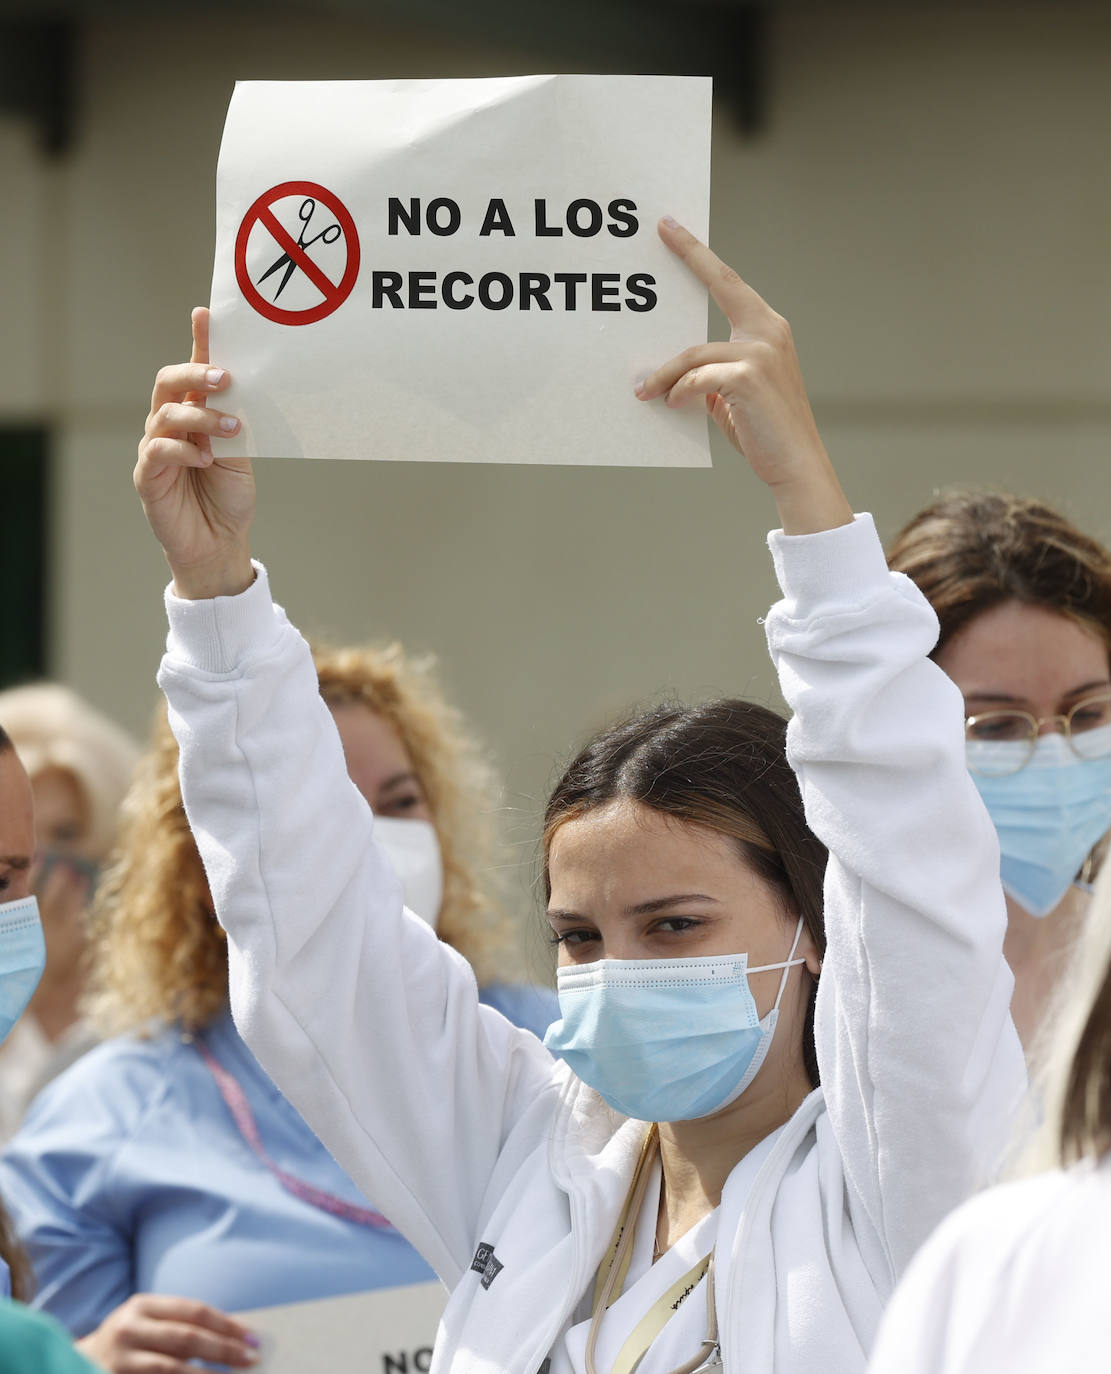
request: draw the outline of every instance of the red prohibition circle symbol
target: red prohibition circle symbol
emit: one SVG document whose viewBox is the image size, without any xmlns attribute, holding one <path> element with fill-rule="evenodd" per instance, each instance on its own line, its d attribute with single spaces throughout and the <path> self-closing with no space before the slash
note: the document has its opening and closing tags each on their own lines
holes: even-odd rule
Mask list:
<svg viewBox="0 0 1111 1374">
<path fill-rule="evenodd" d="M 259 196 L 246 213 L 237 235 L 234 258 L 236 278 L 244 298 L 260 314 L 274 323 L 293 326 L 310 324 L 326 318 L 342 305 L 352 291 L 359 272 L 360 250 L 358 234 L 352 217 L 338 197 L 319 184 L 308 181 L 289 181 L 273 187 Z M 278 279 L 278 291 L 293 272 L 302 271 L 325 298 L 319 304 L 304 310 L 284 309 L 263 296 L 247 271 L 247 245 L 256 223 L 271 235 L 282 254 L 262 276 L 266 277 L 280 269 L 285 276 Z M 331 281 L 305 249 L 319 238 L 334 242 L 325 236 L 337 225 L 343 236 L 347 250 L 346 268 L 340 282 Z M 303 196 L 302 211 L 308 206 L 308 218 L 301 212 L 302 229 L 298 242 L 278 220 L 271 207 L 283 198 Z M 305 235 L 318 202 L 335 218 L 335 224 L 306 241 Z"/>
</svg>

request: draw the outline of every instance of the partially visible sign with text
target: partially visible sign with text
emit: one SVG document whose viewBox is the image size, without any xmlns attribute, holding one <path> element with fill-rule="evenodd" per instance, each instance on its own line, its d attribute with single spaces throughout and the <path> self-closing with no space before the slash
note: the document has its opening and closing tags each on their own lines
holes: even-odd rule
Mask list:
<svg viewBox="0 0 1111 1374">
<path fill-rule="evenodd" d="M 438 1323 L 448 1296 L 439 1282 L 430 1282 L 236 1313 L 235 1317 L 261 1336 L 263 1344 L 259 1374 L 394 1374 L 428 1374 Z"/>
<path fill-rule="evenodd" d="M 537 76 L 480 80 L 238 83 L 229 109 L 218 166 L 216 254 L 212 290 L 211 358 L 234 378 L 221 404 L 244 421 L 239 436 L 215 443 L 217 455 L 704 467 L 710 464 L 705 414 L 636 401 L 634 382 L 707 334 L 705 291 L 657 238 L 656 221 L 669 214 L 705 240 L 708 220 L 711 81 L 705 77 Z"/>
</svg>

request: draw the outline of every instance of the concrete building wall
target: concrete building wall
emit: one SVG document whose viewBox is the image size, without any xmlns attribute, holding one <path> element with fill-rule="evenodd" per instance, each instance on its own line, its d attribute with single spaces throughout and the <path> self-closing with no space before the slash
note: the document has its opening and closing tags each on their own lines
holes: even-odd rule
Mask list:
<svg viewBox="0 0 1111 1374">
<path fill-rule="evenodd" d="M 1111 366 L 1111 180 L 1106 176 L 1111 107 L 1111 15 L 1105 7 L 1064 4 L 954 9 L 843 4 L 776 11 L 769 127 L 746 141 L 724 113 L 714 128 L 713 242 L 793 322 L 819 421 L 856 507 L 873 509 L 888 535 L 942 484 L 973 481 L 1050 495 L 1095 532 L 1110 536 Z M 713 472 L 263 462 L 256 546 L 296 622 L 337 639 L 395 636 L 438 653 L 449 690 L 493 747 L 507 779 L 506 830 L 529 859 L 545 785 L 572 742 L 631 701 L 729 692 L 776 698 L 758 622 L 773 591 L 763 535 L 773 520 L 770 500 L 731 451 L 716 445 Z M 0 420 L 35 419 L 50 425 L 56 443 L 53 670 L 137 730 L 147 721 L 163 631 L 159 596 L 165 569 L 133 499 L 130 471 L 156 365 L 188 355 L 188 307 L 208 297 L 215 165 L 225 105 L 234 79 L 480 75 L 548 69 L 543 52 L 489 53 L 347 23 L 274 17 L 191 27 L 177 19 L 93 20 L 83 41 L 78 141 L 62 161 L 45 163 L 23 125 L 0 120 L 0 167 L 9 198 L 0 268 Z"/>
</svg>

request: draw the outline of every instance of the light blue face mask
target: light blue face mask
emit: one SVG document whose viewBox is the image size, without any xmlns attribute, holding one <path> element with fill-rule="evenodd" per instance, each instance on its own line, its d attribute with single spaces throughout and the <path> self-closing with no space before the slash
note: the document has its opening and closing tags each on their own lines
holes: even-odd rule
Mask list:
<svg viewBox="0 0 1111 1374">
<path fill-rule="evenodd" d="M 972 775 L 997 830 L 1001 851 L 1001 876 L 1004 889 L 1034 916 L 1043 917 L 1053 910 L 1072 885 L 1093 847 L 1111 827 L 1111 756 L 1078 759 L 1061 733 L 1039 736 L 1031 762 L 1006 776 L 992 776 L 975 771 L 976 765 L 1001 771 L 1011 758 L 1026 757 L 1028 745 L 1015 741 L 968 741 L 967 753 Z M 1085 735 L 1089 748 L 1096 734 L 1106 732 L 1111 749 L 1111 725 Z"/>
<path fill-rule="evenodd" d="M 789 969 L 806 961 L 794 957 L 804 926 L 800 917 L 787 961 L 748 969 L 747 954 L 668 959 L 606 960 L 558 968 L 557 981 L 561 1019 L 550 1027 L 543 1042 L 614 1109 L 627 1116 L 648 1122 L 690 1120 L 712 1115 L 737 1099 L 754 1079 L 771 1045 Z M 761 1020 L 748 984 L 748 973 L 783 969 L 773 1009 Z"/>
<path fill-rule="evenodd" d="M 45 964 L 45 945 L 36 897 L 28 897 L 0 904 L 0 1043 L 4 1040 L 25 1009 L 40 980 Z"/>
</svg>

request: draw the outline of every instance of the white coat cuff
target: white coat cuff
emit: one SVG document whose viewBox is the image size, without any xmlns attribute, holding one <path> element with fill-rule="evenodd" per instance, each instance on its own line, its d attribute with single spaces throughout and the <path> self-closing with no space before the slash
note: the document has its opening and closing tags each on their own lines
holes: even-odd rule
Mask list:
<svg viewBox="0 0 1111 1374">
<path fill-rule="evenodd" d="M 178 663 L 215 675 L 232 675 L 248 657 L 264 652 L 280 637 L 281 617 L 271 598 L 267 571 L 261 563 L 251 560 L 257 576 L 251 586 L 238 595 L 190 601 L 174 595 L 172 582 L 165 591 L 165 603 L 169 624 L 166 653 Z"/>
<path fill-rule="evenodd" d="M 842 599 L 859 606 L 862 590 L 870 586 L 880 589 L 889 585 L 891 577 L 872 516 L 864 512 L 855 516 L 854 523 L 807 535 L 787 535 L 781 530 L 773 530 L 768 537 L 777 579 L 784 595 L 783 612 L 792 618 L 804 619 L 818 610 L 828 611 Z"/>
</svg>

